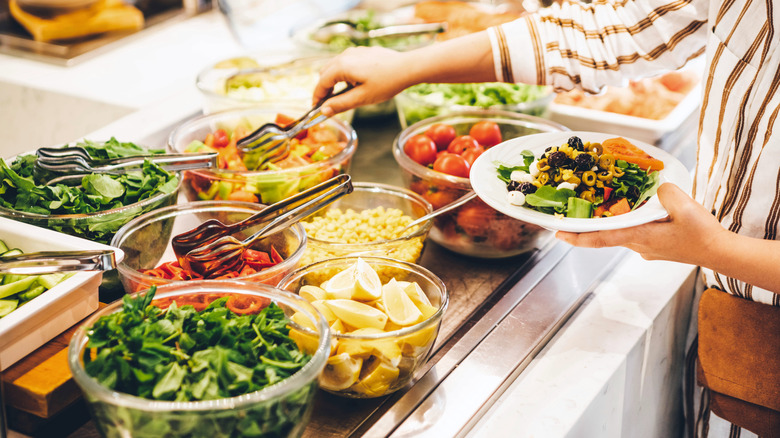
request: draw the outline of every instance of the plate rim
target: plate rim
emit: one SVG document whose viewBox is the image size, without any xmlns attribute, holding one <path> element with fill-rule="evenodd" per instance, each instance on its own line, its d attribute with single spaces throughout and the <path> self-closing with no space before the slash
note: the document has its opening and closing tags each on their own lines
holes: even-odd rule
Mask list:
<svg viewBox="0 0 780 438">
<path fill-rule="evenodd" d="M 643 141 L 626 136 L 594 131 L 567 131 L 565 132 L 541 133 L 510 139 L 488 149 L 473 163 L 469 177 L 472 187 L 480 199 L 494 209 L 513 218 L 541 226 L 549 230 L 574 232 L 578 233 L 620 229 L 636 226 L 666 217 L 667 213 L 656 196 L 651 197 L 641 208 L 626 214 L 607 218 L 584 218 L 560 218 L 523 207 L 508 204 L 503 196 L 500 202 L 494 195 L 498 185 L 505 189 L 504 183 L 495 176 L 495 167 L 493 163 L 501 153 L 510 148 L 516 148 L 517 152 L 528 149 L 537 153 L 540 148 L 563 142 L 572 136 L 578 136 L 585 141 L 594 138 L 599 141 L 609 138 L 622 137 L 664 162 L 665 166 L 660 172 L 661 182 L 672 182 L 686 192 L 690 193 L 692 182 L 689 170 L 675 157 L 666 151 Z M 529 141 L 535 143 L 528 147 L 517 147 Z M 492 173 L 495 181 L 484 178 Z M 682 178 L 683 172 L 687 177 Z"/>
</svg>

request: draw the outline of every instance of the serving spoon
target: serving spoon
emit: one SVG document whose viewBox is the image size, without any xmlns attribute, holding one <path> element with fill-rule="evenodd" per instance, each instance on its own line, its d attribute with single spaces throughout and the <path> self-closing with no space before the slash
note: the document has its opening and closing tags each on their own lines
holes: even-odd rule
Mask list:
<svg viewBox="0 0 780 438">
<path fill-rule="evenodd" d="M 425 222 L 433 218 L 463 205 L 476 197 L 476 193 L 473 191 L 469 191 L 461 197 L 450 203 L 443 206 L 436 210 L 413 221 L 401 230 L 401 235 L 413 227 Z"/>
</svg>

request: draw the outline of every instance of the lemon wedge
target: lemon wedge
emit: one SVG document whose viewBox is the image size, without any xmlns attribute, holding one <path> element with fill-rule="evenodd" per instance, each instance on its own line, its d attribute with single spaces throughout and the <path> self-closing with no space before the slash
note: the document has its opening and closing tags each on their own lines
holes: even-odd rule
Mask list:
<svg viewBox="0 0 780 438">
<path fill-rule="evenodd" d="M 309 354 L 314 354 L 318 348 L 319 340 L 316 336 L 310 335 L 293 328 L 292 327 L 289 331 L 288 335 L 297 345 L 300 350 Z"/>
<path fill-rule="evenodd" d="M 434 315 L 438 310 L 438 308 L 434 306 L 421 303 L 420 302 L 417 306 L 417 307 L 423 315 L 423 319 L 427 319 Z"/>
<path fill-rule="evenodd" d="M 338 352 L 349 352 L 365 358 L 372 354 L 381 359 L 383 358 L 396 367 L 401 359 L 402 352 L 396 338 L 385 338 L 373 340 L 361 340 L 343 339 L 344 346 L 340 345 Z M 354 330 L 351 334 L 358 335 L 373 335 L 386 333 L 386 331 L 370 328 Z"/>
<path fill-rule="evenodd" d="M 338 319 L 334 313 L 329 308 L 324 300 L 316 300 L 311 302 L 311 305 L 321 313 L 326 320 L 329 325 L 331 325 Z"/>
<path fill-rule="evenodd" d="M 352 357 L 348 354 L 338 354 L 329 357 L 319 380 L 320 386 L 324 389 L 334 391 L 341 391 L 350 387 L 358 380 L 360 373 L 363 361 L 362 359 Z"/>
<path fill-rule="evenodd" d="M 327 296 L 326 292 L 322 288 L 312 285 L 304 285 L 298 290 L 298 295 L 310 302 L 321 300 L 325 299 Z"/>
<path fill-rule="evenodd" d="M 327 294 L 327 299 L 351 299 L 355 290 L 355 275 L 356 265 L 353 265 L 348 268 L 338 273 L 322 284 L 321 286 Z"/>
<path fill-rule="evenodd" d="M 376 397 L 384 395 L 399 376 L 399 369 L 396 367 L 384 361 L 378 360 L 374 360 L 364 368 L 363 372 L 360 373 L 360 379 L 358 383 L 354 385 L 353 390 L 368 397 Z"/>
<path fill-rule="evenodd" d="M 335 319 L 335 320 L 330 326 L 331 331 L 337 333 L 345 333 L 346 330 L 341 320 L 339 319 Z"/>
<path fill-rule="evenodd" d="M 422 320 L 423 316 L 421 311 L 403 289 L 399 285 L 395 279 L 392 279 L 382 287 L 382 295 L 386 313 L 390 321 L 401 326 L 407 326 L 412 325 Z"/>
<path fill-rule="evenodd" d="M 316 332 L 316 329 L 314 324 L 309 317 L 307 317 L 304 313 L 300 312 L 295 312 L 290 319 L 297 324 L 302 327 L 304 327 Z"/>
<path fill-rule="evenodd" d="M 376 271 L 366 262 L 362 258 L 357 259 L 355 273 L 355 281 L 353 299 L 364 301 L 370 301 L 378 299 L 382 296 L 382 283 Z"/>
<path fill-rule="evenodd" d="M 431 306 L 431 303 L 429 299 L 417 282 L 402 282 L 408 284 L 402 285 L 404 291 L 414 303 L 419 307 L 421 303 L 427 306 Z M 398 283 L 401 285 L 402 281 Z"/>
<path fill-rule="evenodd" d="M 325 303 L 336 316 L 344 323 L 357 329 L 364 328 L 368 328 L 383 329 L 388 321 L 388 315 L 377 309 L 363 303 L 347 299 L 334 299 L 325 301 Z M 419 312 L 415 307 L 415 311 Z"/>
</svg>

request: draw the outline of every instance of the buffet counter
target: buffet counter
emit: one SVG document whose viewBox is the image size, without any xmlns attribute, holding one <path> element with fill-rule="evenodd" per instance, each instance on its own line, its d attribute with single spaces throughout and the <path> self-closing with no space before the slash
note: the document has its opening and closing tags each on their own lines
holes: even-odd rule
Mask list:
<svg viewBox="0 0 780 438">
<path fill-rule="evenodd" d="M 421 263 L 442 277 L 453 296 L 433 358 L 416 376 L 417 383 L 390 396 L 370 401 L 347 400 L 325 395 L 317 400 L 314 417 L 304 436 L 551 436 L 678 436 L 682 430 L 681 385 L 684 346 L 693 304 L 694 267 L 667 262 L 650 262 L 624 249 L 587 250 L 572 248 L 551 238 L 531 253 L 502 260 L 468 259 L 429 242 Z M 48 120 L 59 120 L 60 113 L 103 126 L 76 133 L 63 127 L 55 142 L 64 142 L 85 136 L 94 139 L 116 137 L 162 147 L 172 126 L 200 112 L 201 102 L 194 85 L 195 74 L 206 64 L 241 52 L 216 13 L 210 13 L 164 27 L 70 70 L 0 55 L 0 85 L 18 91 L 17 98 L 29 105 L 28 89 L 48 96 L 42 106 L 56 105 Z M 351 173 L 356 181 L 373 181 L 401 185 L 401 176 L 391 154 L 392 139 L 401 130 L 394 116 L 354 121 L 360 142 Z M 691 164 L 693 123 L 687 123 L 680 136 L 660 145 Z M 51 144 L 26 140 L 18 142 L 4 141 L 5 156 Z M 21 130 L 48 131 L 31 107 L 17 116 L 25 120 Z M 95 431 L 86 425 L 72 436 L 88 436 Z M 77 101 L 87 102 L 80 112 L 67 105 Z M 117 72 L 118 76 L 106 78 L 106 71 Z M 57 103 L 48 98 L 67 96 Z"/>
</svg>

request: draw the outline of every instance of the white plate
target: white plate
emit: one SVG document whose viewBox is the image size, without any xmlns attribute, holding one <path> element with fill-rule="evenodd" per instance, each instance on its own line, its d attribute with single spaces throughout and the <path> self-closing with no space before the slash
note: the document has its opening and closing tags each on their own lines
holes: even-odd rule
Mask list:
<svg viewBox="0 0 780 438">
<path fill-rule="evenodd" d="M 626 214 L 605 218 L 560 218 L 533 210 L 523 206 L 516 206 L 508 203 L 506 184 L 498 178 L 496 168 L 498 163 L 510 166 L 523 164 L 522 150 L 530 150 L 537 158 L 547 147 L 563 145 L 571 136 L 579 136 L 583 142 L 601 142 L 606 139 L 615 137 L 616 135 L 583 131 L 559 132 L 535 134 L 509 140 L 489 149 L 476 160 L 471 168 L 470 179 L 472 187 L 480 198 L 493 208 L 513 218 L 538 225 L 548 229 L 575 232 L 587 232 L 625 228 L 642 224 L 666 217 L 667 213 L 655 196 L 651 197 L 644 205 Z M 688 169 L 678 160 L 667 152 L 643 142 L 631 138 L 623 137 L 652 156 L 664 162 L 664 168 L 660 173 L 661 182 L 672 182 L 686 192 L 691 192 L 691 178 Z"/>
</svg>

